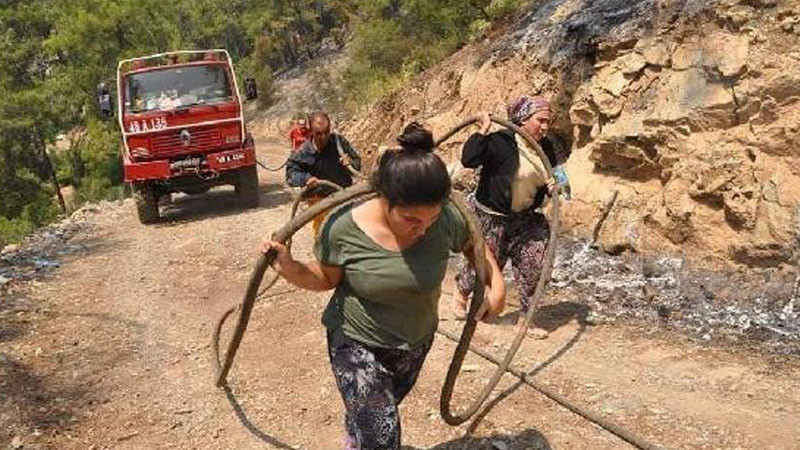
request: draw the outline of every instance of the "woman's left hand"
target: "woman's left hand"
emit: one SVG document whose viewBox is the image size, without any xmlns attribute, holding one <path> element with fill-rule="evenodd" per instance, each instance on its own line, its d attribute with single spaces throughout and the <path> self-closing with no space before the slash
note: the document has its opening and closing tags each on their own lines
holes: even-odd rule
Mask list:
<svg viewBox="0 0 800 450">
<path fill-rule="evenodd" d="M 505 283 L 501 280 L 494 279 L 491 287 L 487 284 L 485 294 L 484 301 L 478 313 L 478 320 L 485 321 L 492 317 L 496 317 L 503 311 L 505 304 Z"/>
<path fill-rule="evenodd" d="M 497 305 L 504 302 L 504 298 L 498 298 L 498 294 L 487 286 L 485 293 L 484 300 L 478 310 L 476 316 L 476 320 L 486 322 L 495 317 L 503 310 L 501 306 L 498 311 Z"/>
<path fill-rule="evenodd" d="M 499 267 L 493 254 L 490 249 L 486 245 L 484 256 L 487 267 L 487 278 L 485 287 L 484 298 L 476 316 L 477 320 L 485 321 L 502 313 L 505 306 L 506 289 L 502 271 Z M 474 246 L 464 252 L 468 260 L 474 267 L 475 259 Z"/>
<path fill-rule="evenodd" d="M 485 256 L 490 274 L 489 279 L 485 287 L 484 301 L 478 315 L 478 319 L 485 321 L 501 314 L 505 306 L 506 288 L 502 270 L 498 266 L 493 254 L 487 246 Z"/>
</svg>

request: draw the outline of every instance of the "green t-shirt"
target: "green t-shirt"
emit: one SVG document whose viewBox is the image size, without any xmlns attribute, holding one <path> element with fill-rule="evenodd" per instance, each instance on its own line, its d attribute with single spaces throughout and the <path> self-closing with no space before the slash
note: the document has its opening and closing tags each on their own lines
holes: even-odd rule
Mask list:
<svg viewBox="0 0 800 450">
<path fill-rule="evenodd" d="M 420 240 L 401 252 L 387 250 L 376 243 L 358 227 L 352 216 L 352 204 L 334 211 L 326 222 L 314 247 L 315 256 L 322 264 L 343 267 L 343 281 L 337 287 L 323 315 L 322 322 L 330 332 L 342 332 L 347 337 L 374 347 L 409 349 L 423 343 L 436 331 L 438 323 L 438 303 L 450 253 L 462 251 L 468 243 L 469 235 L 465 221 L 455 206 L 448 202 L 443 207 L 440 215 Z"/>
</svg>

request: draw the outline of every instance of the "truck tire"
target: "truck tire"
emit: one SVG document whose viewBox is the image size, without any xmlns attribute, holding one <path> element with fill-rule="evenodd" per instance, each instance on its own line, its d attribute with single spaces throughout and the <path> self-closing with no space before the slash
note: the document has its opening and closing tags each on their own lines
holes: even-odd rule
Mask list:
<svg viewBox="0 0 800 450">
<path fill-rule="evenodd" d="M 136 206 L 138 217 L 141 224 L 150 224 L 158 222 L 160 218 L 158 207 L 158 199 L 151 185 L 144 182 L 140 182 L 138 183 L 133 183 L 132 187 L 134 202 Z"/>
<path fill-rule="evenodd" d="M 235 186 L 235 195 L 236 193 L 238 203 L 245 208 L 252 208 L 257 207 L 259 202 L 258 181 L 257 166 L 251 166 L 240 169 L 237 174 L 237 180 Z"/>
</svg>

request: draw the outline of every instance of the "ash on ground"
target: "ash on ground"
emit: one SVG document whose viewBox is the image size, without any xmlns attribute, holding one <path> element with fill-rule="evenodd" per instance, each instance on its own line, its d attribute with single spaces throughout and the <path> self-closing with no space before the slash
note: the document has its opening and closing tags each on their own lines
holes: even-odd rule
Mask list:
<svg viewBox="0 0 800 450">
<path fill-rule="evenodd" d="M 596 324 L 621 319 L 631 319 L 682 331 L 701 341 L 722 341 L 754 344 L 779 354 L 800 355 L 800 274 L 794 270 L 776 269 L 762 270 L 744 269 L 710 270 L 693 267 L 682 258 L 649 258 L 633 254 L 612 256 L 592 248 L 587 241 L 561 238 L 559 243 L 551 281 L 548 287 L 548 303 L 555 300 L 572 301 L 586 304 L 591 310 L 587 322 Z"/>
<path fill-rule="evenodd" d="M 0 294 L 15 284 L 35 279 L 59 267 L 63 258 L 83 253 L 87 250 L 83 244 L 73 241 L 73 238 L 87 231 L 91 228 L 90 216 L 120 209 L 122 201 L 112 202 L 104 201 L 97 204 L 86 205 L 59 222 L 43 227 L 25 238 L 18 244 L 10 244 L 0 250 Z"/>
</svg>

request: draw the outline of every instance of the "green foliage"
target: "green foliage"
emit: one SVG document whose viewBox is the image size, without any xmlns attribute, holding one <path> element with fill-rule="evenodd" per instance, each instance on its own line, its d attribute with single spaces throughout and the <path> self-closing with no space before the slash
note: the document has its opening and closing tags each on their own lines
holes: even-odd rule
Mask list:
<svg viewBox="0 0 800 450">
<path fill-rule="evenodd" d="M 51 199 L 43 190 L 39 190 L 33 198 L 29 198 L 18 216 L 11 218 L 0 216 L 0 247 L 4 246 L 9 243 L 17 242 L 23 237 L 31 232 L 37 227 L 48 223 L 58 216 L 58 209 Z"/>
<path fill-rule="evenodd" d="M 89 122 L 86 132 L 86 137 L 78 146 L 79 159 L 84 167 L 84 175 L 75 179 L 76 183 L 78 201 L 97 201 L 105 198 L 112 199 L 121 197 L 122 193 L 121 185 L 123 178 L 119 147 L 120 143 L 114 124 L 93 119 Z"/>
<path fill-rule="evenodd" d="M 396 21 L 380 18 L 363 22 L 356 27 L 352 46 L 352 54 L 354 61 L 368 63 L 377 71 L 383 71 L 389 73 L 399 72 L 407 56 L 413 48 L 411 42 L 407 40 L 400 24 Z"/>
<path fill-rule="evenodd" d="M 517 0 L 357 0 L 360 15 L 354 29 L 351 47 L 351 63 L 339 81 L 344 90 L 345 99 L 342 103 L 349 107 L 373 101 L 401 85 L 415 75 L 440 62 L 469 40 L 482 35 L 492 21 L 506 16 L 518 10 L 525 1 Z"/>
<path fill-rule="evenodd" d="M 491 19 L 499 19 L 512 14 L 520 10 L 530 0 L 492 0 L 486 9 L 487 12 Z"/>
<path fill-rule="evenodd" d="M 274 103 L 276 96 L 276 89 L 273 76 L 272 71 L 268 69 L 259 69 L 255 74 L 256 87 L 259 95 L 257 100 L 260 107 L 262 108 L 266 108 L 270 106 Z"/>
<path fill-rule="evenodd" d="M 0 217 L 5 218 L 0 224 L 0 242 L 18 239 L 25 232 L 52 219 L 55 211 L 51 198 L 52 188 L 49 184 L 49 173 L 44 151 L 46 143 L 54 137 L 61 125 L 52 105 L 51 92 L 46 82 L 49 58 L 44 50 L 44 43 L 51 31 L 51 2 L 44 0 L 16 0 L 4 2 L 0 12 Z"/>
<path fill-rule="evenodd" d="M 0 243 L 16 238 L 56 217 L 55 190 L 47 154 L 52 157 L 58 183 L 75 187 L 78 202 L 120 196 L 122 177 L 118 151 L 119 136 L 114 121 L 100 122 L 95 99 L 97 85 L 102 81 L 112 86 L 119 59 L 178 49 L 226 48 L 232 54 L 239 76 L 256 78 L 261 108 L 270 105 L 275 99 L 273 72 L 314 58 L 326 39 L 340 45 L 351 37 L 351 62 L 342 77 L 333 77 L 322 68 L 314 68 L 319 90 L 349 109 L 376 99 L 441 60 L 466 41 L 480 35 L 494 20 L 516 10 L 524 0 L 50 0 L 5 0 L 0 3 Z M 58 135 L 67 135 L 67 148 L 52 149 Z"/>
<path fill-rule="evenodd" d="M 34 230 L 34 225 L 31 223 L 19 218 L 9 219 L 0 215 L 0 247 L 3 247 L 8 244 L 17 242 Z"/>
</svg>

